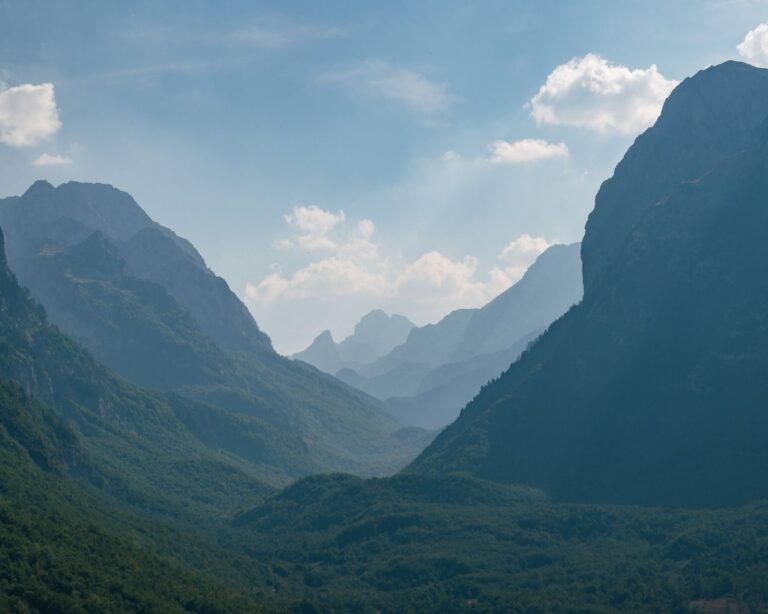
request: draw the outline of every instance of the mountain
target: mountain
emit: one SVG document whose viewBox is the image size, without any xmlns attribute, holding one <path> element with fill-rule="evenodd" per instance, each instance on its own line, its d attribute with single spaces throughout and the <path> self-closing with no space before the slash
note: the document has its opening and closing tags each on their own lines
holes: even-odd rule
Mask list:
<svg viewBox="0 0 768 614">
<path fill-rule="evenodd" d="M 56 187 L 39 180 L 23 196 L 0 200 L 0 222 L 7 232 L 9 264 L 59 328 L 85 346 L 101 362 L 136 384 L 198 402 L 207 408 L 204 419 L 199 416 L 187 424 L 211 437 L 223 448 L 252 460 L 267 461 L 273 484 L 315 471 L 343 470 L 365 475 L 392 472 L 411 460 L 426 443 L 430 435 L 399 434 L 401 427 L 377 402 L 306 365 L 278 356 L 247 310 L 223 280 L 210 271 L 192 244 L 152 221 L 129 195 L 109 186 L 69 182 Z M 249 439 L 255 448 L 247 450 Z"/>
<path fill-rule="evenodd" d="M 484 386 L 504 372 L 543 331 L 539 329 L 523 337 L 505 351 L 476 356 L 465 361 L 445 364 L 428 372 L 420 378 L 418 390 L 411 396 L 393 396 L 385 400 L 385 408 L 402 423 L 428 429 L 439 429 L 454 421 L 464 406 L 471 401 Z"/>
<path fill-rule="evenodd" d="M 584 300 L 559 320 L 498 380 L 489 385 L 408 469 L 415 472 L 464 471 L 496 481 L 522 483 L 542 488 L 558 499 L 662 505 L 709 506 L 734 505 L 768 496 L 768 379 L 768 282 L 765 276 L 768 180 L 768 71 L 734 62 L 709 68 L 682 82 L 669 97 L 656 124 L 639 137 L 598 193 L 583 242 Z"/>
<path fill-rule="evenodd" d="M 553 245 L 543 252 L 534 262 L 519 281 L 473 314 L 452 357 L 452 361 L 467 360 L 477 356 L 504 351 L 532 332 L 546 327 L 581 299 L 583 292 L 581 270 L 580 243 L 567 245 Z"/>
<path fill-rule="evenodd" d="M 134 531 L 130 520 L 81 488 L 75 476 L 85 476 L 93 482 L 103 477 L 93 466 L 77 434 L 52 412 L 26 395 L 19 386 L 0 378 L 0 488 L 3 494 L 0 510 L 2 529 L 0 533 L 0 572 L 3 578 L 0 607 L 4 611 L 84 611 L 104 608 L 125 611 L 242 611 L 257 608 L 257 599 L 236 592 L 224 582 L 214 580 L 178 561 L 171 561 L 155 552 Z M 161 535 L 148 524 L 143 524 L 142 530 L 156 539 Z"/>
<path fill-rule="evenodd" d="M 122 379 L 93 359 L 87 351 L 47 322 L 45 311 L 30 299 L 28 291 L 19 285 L 7 266 L 0 232 L 0 378 L 13 381 L 51 410 L 83 439 L 83 445 L 92 461 L 106 468 L 108 475 L 99 478 L 106 490 L 119 499 L 151 501 L 151 506 L 168 513 L 177 513 L 182 505 L 188 512 L 224 514 L 230 506 L 272 490 L 266 483 L 279 481 L 275 466 L 288 449 L 301 462 L 302 445 L 298 438 L 291 439 L 258 419 L 224 415 L 208 405 L 143 390 Z M 206 417 L 219 416 L 217 431 L 237 431 L 241 439 L 250 439 L 251 458 L 237 457 L 210 438 L 216 433 L 202 432 L 194 426 Z M 196 466 L 197 475 L 190 483 L 189 470 Z"/>
<path fill-rule="evenodd" d="M 405 342 L 385 356 L 370 364 L 344 368 L 336 374 L 342 381 L 384 401 L 388 411 L 402 423 L 429 428 L 438 428 L 449 424 L 485 384 L 505 371 L 533 339 L 582 297 L 580 244 L 553 245 L 538 257 L 520 280 L 482 308 L 458 310 L 451 313 L 436 324 L 413 329 Z"/>
<path fill-rule="evenodd" d="M 358 368 L 362 365 L 372 362 L 385 355 L 404 342 L 415 325 L 403 316 L 395 314 L 390 316 L 381 310 L 374 310 L 366 315 L 356 324 L 353 334 L 337 344 L 328 330 L 323 331 L 306 349 L 293 355 L 293 359 L 306 362 L 329 374 L 336 374 L 340 369 Z"/>
</svg>

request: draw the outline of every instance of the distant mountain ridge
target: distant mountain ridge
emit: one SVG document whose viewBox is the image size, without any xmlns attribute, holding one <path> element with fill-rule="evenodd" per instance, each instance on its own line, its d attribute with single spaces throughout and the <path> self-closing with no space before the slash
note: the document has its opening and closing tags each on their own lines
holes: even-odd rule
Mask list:
<svg viewBox="0 0 768 614">
<path fill-rule="evenodd" d="M 353 334 L 336 344 L 329 330 L 323 331 L 306 349 L 291 356 L 294 360 L 302 360 L 329 374 L 335 374 L 341 369 L 358 367 L 372 362 L 388 353 L 405 341 L 409 333 L 415 326 L 412 322 L 403 316 L 395 314 L 390 316 L 381 310 L 374 310 L 365 315 L 356 325 Z"/>
<path fill-rule="evenodd" d="M 768 280 L 763 269 L 768 257 L 768 105 L 768 71 L 734 61 L 706 69 L 681 83 L 669 97 L 656 124 L 639 137 L 598 193 L 583 242 L 584 300 L 556 322 L 499 380 L 489 385 L 408 469 L 415 472 L 468 472 L 493 480 L 534 485 L 561 499 L 651 505 L 720 506 L 736 505 L 768 496 L 768 378 Z"/>
</svg>

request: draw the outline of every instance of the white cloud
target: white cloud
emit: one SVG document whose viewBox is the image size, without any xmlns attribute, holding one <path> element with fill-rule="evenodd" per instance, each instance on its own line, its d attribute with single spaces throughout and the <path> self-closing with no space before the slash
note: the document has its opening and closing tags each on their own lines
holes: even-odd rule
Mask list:
<svg viewBox="0 0 768 614">
<path fill-rule="evenodd" d="M 479 264 L 476 258 L 468 256 L 462 260 L 456 261 L 436 251 L 432 251 L 423 255 L 413 262 L 407 265 L 394 281 L 395 290 L 398 295 L 407 297 L 417 303 L 439 303 L 455 306 L 475 306 L 487 299 L 486 284 L 474 278 Z"/>
<path fill-rule="evenodd" d="M 353 295 L 365 294 L 371 296 L 382 296 L 391 290 L 385 277 L 369 270 L 364 266 L 348 258 L 341 258 L 334 256 L 308 265 L 296 271 L 293 275 L 286 277 L 279 272 L 274 272 L 266 277 L 257 285 L 247 284 L 245 297 L 256 302 L 271 302 L 278 298 L 291 299 L 305 299 L 310 298 L 333 299 Z"/>
<path fill-rule="evenodd" d="M 345 217 L 343 210 L 336 213 L 323 210 L 315 205 L 294 207 L 291 213 L 284 216 L 285 221 L 296 233 L 292 239 L 281 241 L 280 246 L 286 248 L 294 246 L 309 250 L 334 250 L 338 245 L 327 236 L 337 226 L 344 223 Z"/>
<path fill-rule="evenodd" d="M 582 127 L 601 132 L 615 132 L 623 134 L 634 134 L 650 126 L 658 116 L 664 101 L 677 83 L 665 78 L 654 64 L 647 69 L 633 69 L 609 62 L 597 54 L 589 54 L 581 58 L 575 58 L 555 68 L 530 102 L 533 117 L 538 124 L 549 124 Z"/>
<path fill-rule="evenodd" d="M 348 69 L 325 76 L 324 81 L 348 83 L 362 93 L 402 104 L 415 113 L 428 117 L 444 111 L 457 99 L 449 92 L 446 85 L 432 81 L 416 71 L 395 66 L 385 62 L 368 60 Z"/>
<path fill-rule="evenodd" d="M 743 40 L 737 47 L 739 54 L 747 61 L 755 66 L 768 67 L 768 23 L 762 23 L 754 29 L 748 32 Z"/>
<path fill-rule="evenodd" d="M 32 164 L 37 167 L 54 167 L 67 166 L 72 164 L 73 160 L 68 156 L 60 154 L 55 154 L 43 153 L 34 160 Z"/>
<path fill-rule="evenodd" d="M 61 127 L 54 95 L 54 86 L 49 82 L 41 85 L 24 84 L 8 88 L 0 84 L 0 143 L 13 147 L 30 147 L 38 144 L 58 131 Z"/>
<path fill-rule="evenodd" d="M 559 158 L 566 158 L 570 155 L 568 149 L 564 142 L 552 143 L 539 139 L 528 139 L 511 142 L 500 140 L 494 141 L 487 146 L 491 152 L 490 161 L 495 164 L 518 164 L 540 160 Z"/>
<path fill-rule="evenodd" d="M 334 301 L 342 297 L 363 296 L 399 301 L 399 305 L 438 305 L 443 312 L 460 307 L 479 306 L 516 281 L 539 254 L 549 247 L 550 243 L 542 237 L 522 235 L 504 247 L 498 258 L 500 265 L 493 268 L 485 281 L 478 277 L 479 261 L 471 255 L 457 261 L 437 251 L 429 251 L 412 261 L 383 257 L 378 245 L 372 241 L 376 226 L 370 219 L 363 219 L 347 231 L 344 212 L 333 213 L 314 206 L 296 207 L 284 218 L 290 229 L 298 234 L 277 243 L 280 248 L 301 249 L 311 245 L 320 250 L 328 250 L 332 253 L 302 266 L 287 276 L 279 265 L 273 265 L 273 271 L 257 283 L 246 285 L 246 297 L 254 303 L 267 304 L 278 300 L 315 299 Z"/>
</svg>

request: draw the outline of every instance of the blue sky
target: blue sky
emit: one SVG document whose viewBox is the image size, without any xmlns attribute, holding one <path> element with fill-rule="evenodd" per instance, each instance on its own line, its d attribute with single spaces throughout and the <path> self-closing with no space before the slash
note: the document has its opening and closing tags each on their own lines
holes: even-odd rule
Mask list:
<svg viewBox="0 0 768 614">
<path fill-rule="evenodd" d="M 436 320 L 453 308 L 482 304 L 518 277 L 536 254 L 551 243 L 579 241 L 596 191 L 638 132 L 651 123 L 669 87 L 705 66 L 742 56 L 757 64 L 768 60 L 768 2 L 760 0 L 520 2 L 485 1 L 353 2 L 34 2 L 0 0 L 0 196 L 22 193 L 35 178 L 108 182 L 131 193 L 152 217 L 193 241 L 216 272 L 226 278 L 282 352 L 300 349 L 325 327 L 341 339 L 362 315 L 376 306 L 405 314 L 420 324 Z"/>
</svg>

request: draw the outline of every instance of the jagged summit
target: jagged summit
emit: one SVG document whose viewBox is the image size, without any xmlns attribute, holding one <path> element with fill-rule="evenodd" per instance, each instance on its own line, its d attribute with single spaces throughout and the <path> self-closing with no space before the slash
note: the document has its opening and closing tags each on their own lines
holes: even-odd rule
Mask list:
<svg viewBox="0 0 768 614">
<path fill-rule="evenodd" d="M 76 221 L 93 230 L 100 230 L 110 237 L 119 240 L 126 240 L 140 229 L 155 224 L 129 194 L 106 184 L 93 184 L 70 181 L 55 187 L 45 180 L 38 180 L 19 198 L 8 214 L 19 218 L 41 222 L 54 222 L 61 218 L 68 218 Z"/>
<path fill-rule="evenodd" d="M 356 369 L 363 365 L 371 363 L 405 341 L 415 325 L 404 316 L 394 314 L 390 316 L 378 308 L 364 315 L 356 325 L 353 334 L 338 343 L 334 341 L 330 331 L 326 330 L 316 337 L 307 349 L 293 355 L 292 358 L 304 361 L 327 373 L 335 374 L 342 370 Z"/>
<path fill-rule="evenodd" d="M 24 193 L 21 197 L 26 200 L 31 200 L 40 198 L 49 197 L 55 192 L 56 188 L 49 182 L 43 179 L 39 179 L 34 182 Z"/>
</svg>

